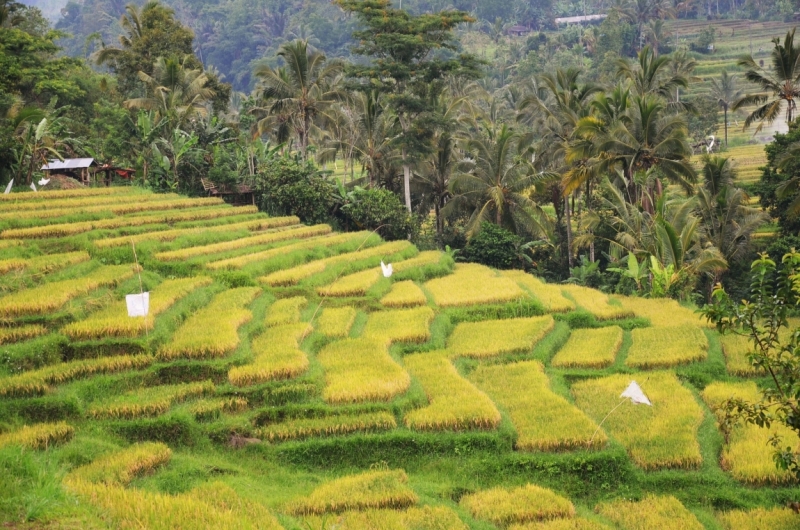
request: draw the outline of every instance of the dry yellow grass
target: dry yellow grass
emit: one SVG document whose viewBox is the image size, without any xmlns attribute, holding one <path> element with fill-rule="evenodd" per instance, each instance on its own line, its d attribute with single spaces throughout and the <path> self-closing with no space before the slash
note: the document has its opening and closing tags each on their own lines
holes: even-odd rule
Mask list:
<svg viewBox="0 0 800 530">
<path fill-rule="evenodd" d="M 515 523 L 575 516 L 575 508 L 568 499 L 557 494 L 551 490 L 532 484 L 512 489 L 495 488 L 466 495 L 460 500 L 460 505 L 471 513 L 475 518 L 488 521 L 496 525 L 505 526 Z"/>
<path fill-rule="evenodd" d="M 394 284 L 389 292 L 380 301 L 383 306 L 393 308 L 400 308 L 413 307 L 426 304 L 427 300 L 425 295 L 419 286 L 410 280 L 398 282 Z"/>
<path fill-rule="evenodd" d="M 305 308 L 308 300 L 304 297 L 299 297 L 280 299 L 273 303 L 268 309 L 265 322 L 267 326 L 274 326 L 300 322 L 301 310 Z"/>
<path fill-rule="evenodd" d="M 381 272 L 379 268 L 371 268 L 366 270 L 344 276 L 339 278 L 329 285 L 320 287 L 316 291 L 322 296 L 340 297 L 353 296 L 364 296 L 366 292 L 380 280 L 382 276 Z"/>
<path fill-rule="evenodd" d="M 555 367 L 569 367 L 602 368 L 612 365 L 623 342 L 623 330 L 617 326 L 591 329 L 577 329 L 572 331 L 567 342 L 556 355 L 553 359 L 551 364 Z"/>
<path fill-rule="evenodd" d="M 170 342 L 160 348 L 158 354 L 160 359 L 221 357 L 233 351 L 239 344 L 238 328 L 252 319 L 252 313 L 245 307 L 263 291 L 257 287 L 241 287 L 222 292 L 214 297 L 210 304 L 194 313 L 177 331 Z"/>
<path fill-rule="evenodd" d="M 596 507 L 596 511 L 625 530 L 703 530 L 704 527 L 691 512 L 684 507 L 677 499 L 671 496 L 650 496 L 638 502 L 621 500 L 610 503 L 601 503 Z"/>
<path fill-rule="evenodd" d="M 74 433 L 74 428 L 63 421 L 56 423 L 41 423 L 23 427 L 17 430 L 6 433 L 0 434 L 0 449 L 9 445 L 19 445 L 31 449 L 41 450 L 46 449 L 52 445 L 65 442 L 71 439 Z"/>
<path fill-rule="evenodd" d="M 570 284 L 566 284 L 562 286 L 563 291 L 572 297 L 578 306 L 592 314 L 597 320 L 607 320 L 627 318 L 634 316 L 633 311 L 625 308 L 620 305 L 612 305 L 609 301 L 609 297 L 600 291 L 586 287 Z"/>
<path fill-rule="evenodd" d="M 419 497 L 407 486 L 408 478 L 404 470 L 376 470 L 336 479 L 323 484 L 302 498 L 289 504 L 286 508 L 288 512 L 297 515 L 335 513 L 351 510 L 360 510 L 386 508 L 400 509 L 415 505 Z"/>
<path fill-rule="evenodd" d="M 99 287 L 115 285 L 131 277 L 136 272 L 132 265 L 112 265 L 98 268 L 85 277 L 46 283 L 32 288 L 19 291 L 0 298 L 0 316 L 9 317 L 15 317 L 27 315 L 42 315 L 57 310 L 74 298 L 87 293 Z"/>
<path fill-rule="evenodd" d="M 210 284 L 211 278 L 199 276 L 195 277 L 166 280 L 153 289 L 150 294 L 149 312 L 147 317 L 128 317 L 126 300 L 116 301 L 106 308 L 92 315 L 87 319 L 71 323 L 60 330 L 73 340 L 85 340 L 109 337 L 135 337 L 153 329 L 156 317 L 168 309 L 176 302 L 197 288 Z"/>
<path fill-rule="evenodd" d="M 330 527 L 339 530 L 468 530 L 467 526 L 462 522 L 454 511 L 444 506 L 412 507 L 402 511 L 387 510 L 346 511 L 334 516 L 307 516 L 303 518 L 304 528 L 316 530 Z"/>
<path fill-rule="evenodd" d="M 404 421 L 407 427 L 418 430 L 451 430 L 458 431 L 472 429 L 493 429 L 497 427 L 501 419 L 500 413 L 488 397 L 460 375 L 447 357 L 446 352 L 430 352 L 405 356 L 402 360 L 413 376 L 419 380 L 430 402 L 428 406 L 410 411 L 406 414 Z"/>
<path fill-rule="evenodd" d="M 171 241 L 183 236 L 206 233 L 227 232 L 242 230 L 263 230 L 290 226 L 299 224 L 299 218 L 292 216 L 287 217 L 263 218 L 249 221 L 210 226 L 151 231 L 141 234 L 96 240 L 92 243 L 99 248 L 127 245 L 148 241 L 158 241 L 162 242 Z"/>
<path fill-rule="evenodd" d="M 228 380 L 235 386 L 247 386 L 278 379 L 285 379 L 295 377 L 306 371 L 309 365 L 309 360 L 303 351 L 299 349 L 299 344 L 302 340 L 312 329 L 309 323 L 296 323 L 269 327 L 267 331 L 255 339 L 252 344 L 253 360 L 250 364 L 231 368 L 228 373 Z"/>
<path fill-rule="evenodd" d="M 89 405 L 87 412 L 88 416 L 95 419 L 130 419 L 148 416 L 155 416 L 167 412 L 173 404 L 192 397 L 207 395 L 214 391 L 214 385 L 210 381 L 142 388 Z"/>
<path fill-rule="evenodd" d="M 650 328 L 640 328 L 632 330 L 632 343 L 625 364 L 631 367 L 642 369 L 663 368 L 704 360 L 707 356 L 708 342 L 703 330 L 696 326 L 681 325 L 681 326 Z"/>
<path fill-rule="evenodd" d="M 316 331 L 329 338 L 343 338 L 347 337 L 354 322 L 357 315 L 357 310 L 352 307 L 342 307 L 340 308 L 327 308 L 323 310 L 319 316 L 315 327 Z"/>
<path fill-rule="evenodd" d="M 530 274 L 517 270 L 501 271 L 503 276 L 516 282 L 521 286 L 529 290 L 538 301 L 540 301 L 547 312 L 567 312 L 575 309 L 575 305 L 573 301 L 566 298 L 563 294 L 560 286 L 548 284 Z"/>
<path fill-rule="evenodd" d="M 369 401 L 388 401 L 407 391 L 410 385 L 410 378 L 407 372 L 390 357 L 386 340 L 361 338 L 357 339 L 347 339 L 329 344 L 321 350 L 317 357 L 325 372 L 326 385 L 322 395 L 326 402 L 336 404 Z"/>
<path fill-rule="evenodd" d="M 0 327 L 0 345 L 10 343 L 16 342 L 39 336 L 47 333 L 47 329 L 44 326 L 36 324 L 29 325 L 24 325 L 16 327 Z"/>
<path fill-rule="evenodd" d="M 469 377 L 507 412 L 518 434 L 516 445 L 516 449 L 531 451 L 537 450 L 548 451 L 581 448 L 588 448 L 591 439 L 591 448 L 603 446 L 608 439 L 602 430 L 597 430 L 597 424 L 564 398 L 556 394 L 551 390 L 549 381 L 539 361 L 527 361 L 503 365 L 480 365 Z"/>
<path fill-rule="evenodd" d="M 648 470 L 667 468 L 697 468 L 702 460 L 697 435 L 698 428 L 703 418 L 703 412 L 690 391 L 681 385 L 674 373 L 662 371 L 633 375 L 620 374 L 578 382 L 571 386 L 577 405 L 596 421 L 600 421 L 621 402 L 620 395 L 632 379 L 636 379 L 654 406 L 634 405 L 628 400 L 604 421 L 603 429 L 622 443 L 636 465 Z"/>
<path fill-rule="evenodd" d="M 401 342 L 421 343 L 430 339 L 430 324 L 434 317 L 434 311 L 428 307 L 420 307 L 416 308 L 379 311 L 370 314 L 363 331 L 363 337 L 391 342 Z"/>
<path fill-rule="evenodd" d="M 737 510 L 718 514 L 717 518 L 721 522 L 722 526 L 725 530 L 800 530 L 800 521 L 797 514 L 793 510 L 782 507 L 769 509 L 763 508 L 759 508 L 748 511 L 743 511 Z"/>
<path fill-rule="evenodd" d="M 444 307 L 450 307 L 509 302 L 529 297 L 516 283 L 508 278 L 499 276 L 491 269 L 482 265 L 469 263 L 455 265 L 455 272 L 451 275 L 429 281 L 424 285 L 431 293 L 437 305 Z"/>
<path fill-rule="evenodd" d="M 13 271 L 25 271 L 41 273 L 51 272 L 73 264 L 89 261 L 90 257 L 88 253 L 83 250 L 74 252 L 44 255 L 26 259 L 20 258 L 15 258 L 0 260 L 0 274 L 7 273 Z"/>
<path fill-rule="evenodd" d="M 300 240 L 331 233 L 331 226 L 324 224 L 312 226 L 299 226 L 233 240 L 229 241 L 157 253 L 153 256 L 158 260 L 169 261 L 184 260 L 200 256 L 229 251 L 251 246 L 261 245 L 294 239 Z"/>
<path fill-rule="evenodd" d="M 448 350 L 454 356 L 463 356 L 477 358 L 485 358 L 510 353 L 527 352 L 555 326 L 552 316 L 547 316 L 476 322 L 469 322 L 458 324 L 448 340 Z"/>
<path fill-rule="evenodd" d="M 769 484 L 773 485 L 791 483 L 796 481 L 790 472 L 778 469 L 773 459 L 774 449 L 769 443 L 771 437 L 776 434 L 782 438 L 783 446 L 799 446 L 800 442 L 796 433 L 789 428 L 777 422 L 769 429 L 750 424 L 741 423 L 732 428 L 728 445 L 724 446 L 720 458 L 721 467 L 730 472 L 734 479 L 752 485 Z M 757 403 L 761 398 L 755 382 L 731 383 L 715 382 L 707 386 L 702 393 L 703 398 L 712 410 L 716 412 L 725 400 L 735 398 Z"/>
<path fill-rule="evenodd" d="M 338 415 L 319 418 L 305 418 L 295 419 L 269 425 L 257 430 L 256 435 L 270 441 L 283 441 L 301 439 L 318 436 L 332 436 L 349 434 L 357 432 L 378 432 L 392 429 L 397 426 L 394 416 L 387 412 L 377 412 L 352 415 Z"/>
</svg>

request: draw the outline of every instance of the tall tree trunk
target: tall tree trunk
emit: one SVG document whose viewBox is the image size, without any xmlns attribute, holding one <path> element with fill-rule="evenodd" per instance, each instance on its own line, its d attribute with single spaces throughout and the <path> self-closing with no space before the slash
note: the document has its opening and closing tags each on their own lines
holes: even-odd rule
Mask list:
<svg viewBox="0 0 800 530">
<path fill-rule="evenodd" d="M 566 229 L 567 239 L 567 248 L 568 264 L 571 269 L 573 266 L 573 259 L 571 249 L 572 241 L 572 237 L 571 216 L 570 211 L 569 196 L 564 196 L 565 212 Z"/>
<path fill-rule="evenodd" d="M 587 179 L 586 186 L 586 208 L 587 216 L 591 211 L 591 181 Z M 590 241 L 589 249 L 590 251 L 590 261 L 593 262 L 595 261 L 595 249 L 594 242 L 592 237 Z"/>
<path fill-rule="evenodd" d="M 724 107 L 724 120 L 725 140 L 725 144 L 727 150 L 728 144 L 728 107 L 726 104 Z"/>
<path fill-rule="evenodd" d="M 404 190 L 405 204 L 408 212 L 410 213 L 412 209 L 411 208 L 410 180 L 410 167 L 406 160 L 407 156 L 406 150 L 407 149 L 403 148 L 402 153 L 403 164 L 404 186 Z"/>
</svg>

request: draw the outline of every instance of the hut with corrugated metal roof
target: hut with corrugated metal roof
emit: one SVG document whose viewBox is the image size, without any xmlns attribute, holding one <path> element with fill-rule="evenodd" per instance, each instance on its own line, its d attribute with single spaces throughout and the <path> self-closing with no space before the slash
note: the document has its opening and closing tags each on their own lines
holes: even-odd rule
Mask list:
<svg viewBox="0 0 800 530">
<path fill-rule="evenodd" d="M 90 183 L 90 175 L 89 168 L 98 166 L 93 158 L 70 158 L 62 160 L 51 160 L 49 163 L 42 166 L 41 170 L 46 172 L 47 176 L 50 177 L 57 175 L 63 175 L 73 178 L 86 185 Z"/>
</svg>

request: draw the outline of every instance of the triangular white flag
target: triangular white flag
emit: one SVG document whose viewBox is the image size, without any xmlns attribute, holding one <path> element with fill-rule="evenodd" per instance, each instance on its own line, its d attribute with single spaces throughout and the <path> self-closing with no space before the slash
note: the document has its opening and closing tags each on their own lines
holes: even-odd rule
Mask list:
<svg viewBox="0 0 800 530">
<path fill-rule="evenodd" d="M 34 183 L 32 182 L 30 186 L 31 189 L 35 192 L 37 192 L 37 189 Z"/>
<path fill-rule="evenodd" d="M 389 278 L 393 274 L 393 270 L 392 265 L 391 263 L 387 265 L 382 261 L 381 260 L 381 264 L 382 272 L 384 277 Z"/>
<path fill-rule="evenodd" d="M 627 388 L 624 390 L 620 396 L 622 398 L 629 398 L 633 404 L 644 404 L 652 407 L 652 404 L 646 396 L 640 387 L 635 381 L 631 381 Z"/>
<path fill-rule="evenodd" d="M 4 194 L 9 194 L 13 186 L 14 180 L 15 179 L 11 179 L 11 181 L 10 181 L 5 189 Z"/>
<path fill-rule="evenodd" d="M 38 181 L 39 186 L 43 186 L 47 185 L 50 181 L 50 179 L 41 178 L 39 182 Z"/>
<path fill-rule="evenodd" d="M 145 293 L 127 295 L 126 300 L 127 308 L 129 317 L 146 317 L 149 312 L 149 292 L 143 292 Z"/>
</svg>

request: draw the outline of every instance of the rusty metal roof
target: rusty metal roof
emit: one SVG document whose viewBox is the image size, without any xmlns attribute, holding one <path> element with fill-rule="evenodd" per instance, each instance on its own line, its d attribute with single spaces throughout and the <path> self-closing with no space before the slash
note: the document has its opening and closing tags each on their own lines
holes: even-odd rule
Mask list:
<svg viewBox="0 0 800 530">
<path fill-rule="evenodd" d="M 64 159 L 63 161 L 57 160 L 53 160 L 41 167 L 41 170 L 77 169 L 88 168 L 88 167 L 97 165 L 93 158 L 74 158 L 70 159 Z"/>
</svg>

